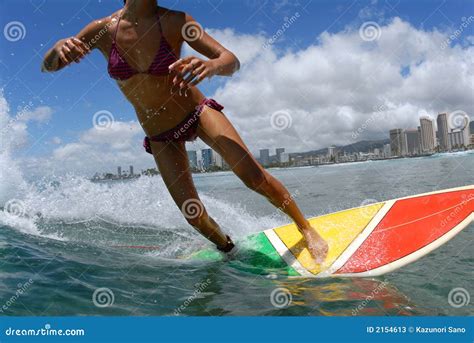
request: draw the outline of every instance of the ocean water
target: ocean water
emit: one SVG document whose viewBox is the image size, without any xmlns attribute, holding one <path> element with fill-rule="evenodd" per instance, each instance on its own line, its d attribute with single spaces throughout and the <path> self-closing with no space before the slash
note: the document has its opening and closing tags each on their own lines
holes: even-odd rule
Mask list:
<svg viewBox="0 0 474 343">
<path fill-rule="evenodd" d="M 0 179 L 1 206 L 10 210 L 0 212 L 0 315 L 30 316 L 95 315 L 164 316 L 278 315 L 341 316 L 364 315 L 466 315 L 474 313 L 472 302 L 460 307 L 450 305 L 448 295 L 453 289 L 463 288 L 469 296 L 474 296 L 474 254 L 472 248 L 474 225 L 469 226 L 448 243 L 418 261 L 390 274 L 376 278 L 290 279 L 276 273 L 264 276 L 251 274 L 234 268 L 224 261 L 212 262 L 193 262 L 179 258 L 210 245 L 188 225 L 171 199 L 160 177 L 147 177 L 125 182 L 93 183 L 85 179 L 70 176 L 48 180 L 25 181 L 12 161 L 3 160 L 2 165 L 10 165 Z M 303 168 L 269 170 L 287 186 L 307 216 L 319 215 L 367 203 L 474 183 L 474 151 L 452 154 L 439 154 L 430 157 Z M 208 210 L 227 233 L 237 238 L 289 222 L 287 218 L 272 207 L 260 196 L 251 192 L 230 172 L 195 175 L 195 183 Z M 153 250 L 125 246 L 157 246 Z"/>
</svg>

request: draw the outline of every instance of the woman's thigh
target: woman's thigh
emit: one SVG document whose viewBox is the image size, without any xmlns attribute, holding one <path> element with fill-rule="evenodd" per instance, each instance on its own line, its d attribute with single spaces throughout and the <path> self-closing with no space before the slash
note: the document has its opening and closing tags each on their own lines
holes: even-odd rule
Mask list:
<svg viewBox="0 0 474 343">
<path fill-rule="evenodd" d="M 222 157 L 229 165 L 234 172 L 246 182 L 245 178 L 254 176 L 255 177 L 261 176 L 263 169 L 251 153 L 232 124 L 224 114 L 210 108 L 206 107 L 200 117 L 198 132 L 199 137 Z"/>
</svg>

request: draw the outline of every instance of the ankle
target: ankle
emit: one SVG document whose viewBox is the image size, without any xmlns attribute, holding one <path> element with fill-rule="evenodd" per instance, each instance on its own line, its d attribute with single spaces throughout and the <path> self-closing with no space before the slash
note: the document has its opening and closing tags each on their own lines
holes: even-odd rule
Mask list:
<svg viewBox="0 0 474 343">
<path fill-rule="evenodd" d="M 299 231 L 303 233 L 307 231 L 311 231 L 314 230 L 314 229 L 309 222 L 307 222 L 302 225 L 297 225 L 297 226 L 299 230 Z"/>
<path fill-rule="evenodd" d="M 220 251 L 227 253 L 231 251 L 235 246 L 230 237 L 228 236 L 226 236 L 226 244 L 221 246 L 218 245 L 217 248 Z"/>
</svg>

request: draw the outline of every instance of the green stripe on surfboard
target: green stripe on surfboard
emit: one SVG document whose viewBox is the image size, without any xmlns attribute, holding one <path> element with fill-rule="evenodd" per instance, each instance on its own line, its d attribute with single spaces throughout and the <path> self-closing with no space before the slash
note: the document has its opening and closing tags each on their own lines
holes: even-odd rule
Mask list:
<svg viewBox="0 0 474 343">
<path fill-rule="evenodd" d="M 233 267 L 240 270 L 256 274 L 268 275 L 272 273 L 289 275 L 290 276 L 299 276 L 300 274 L 285 262 L 278 253 L 270 242 L 265 234 L 263 232 L 245 237 L 243 240 L 236 242 L 237 251 L 229 264 Z M 208 248 L 199 251 L 191 255 L 189 258 L 194 260 L 211 261 L 219 261 L 224 259 L 223 254 L 212 248 Z"/>
</svg>

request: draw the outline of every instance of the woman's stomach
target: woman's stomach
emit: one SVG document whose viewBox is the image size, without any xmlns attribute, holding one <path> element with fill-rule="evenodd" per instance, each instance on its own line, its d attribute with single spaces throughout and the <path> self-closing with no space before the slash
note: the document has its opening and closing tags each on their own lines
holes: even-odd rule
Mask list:
<svg viewBox="0 0 474 343">
<path fill-rule="evenodd" d="M 123 83 L 119 83 L 120 88 L 126 97 L 134 107 L 139 121 L 147 136 L 153 136 L 161 133 L 173 128 L 183 121 L 188 114 L 195 110 L 199 104 L 204 98 L 203 94 L 195 87 L 193 87 L 187 91 L 187 97 L 183 93 L 180 95 L 176 87 L 171 94 L 171 85 L 172 77 L 168 76 L 158 77 L 144 74 L 146 75 L 137 75 Z"/>
</svg>

